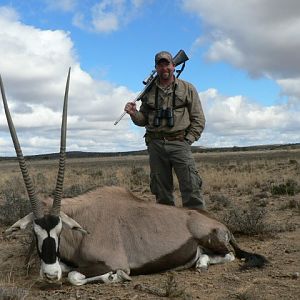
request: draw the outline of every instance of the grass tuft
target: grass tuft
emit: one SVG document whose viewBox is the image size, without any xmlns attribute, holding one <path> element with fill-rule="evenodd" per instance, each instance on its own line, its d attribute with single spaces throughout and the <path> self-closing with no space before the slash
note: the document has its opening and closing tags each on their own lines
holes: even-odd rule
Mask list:
<svg viewBox="0 0 300 300">
<path fill-rule="evenodd" d="M 19 177 L 13 177 L 11 181 L 6 181 L 5 187 L 1 192 L 1 197 L 3 201 L 0 211 L 0 223 L 6 225 L 12 224 L 29 213 L 31 212 L 31 207 L 25 191 L 24 184 L 21 182 Z"/>
<path fill-rule="evenodd" d="M 28 292 L 27 290 L 16 287 L 0 287 L 0 299 L 3 300 L 23 300 L 28 296 Z"/>
</svg>

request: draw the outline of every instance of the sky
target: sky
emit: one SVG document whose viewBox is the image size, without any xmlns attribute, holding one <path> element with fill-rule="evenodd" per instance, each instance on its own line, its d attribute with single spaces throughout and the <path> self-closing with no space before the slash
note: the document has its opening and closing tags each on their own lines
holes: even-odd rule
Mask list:
<svg viewBox="0 0 300 300">
<path fill-rule="evenodd" d="M 139 150 L 145 149 L 143 136 L 145 128 L 134 126 L 127 114 L 116 126 L 114 121 L 122 114 L 126 103 L 134 99 L 144 88 L 143 81 L 154 68 L 154 56 L 158 52 L 165 49 L 175 55 L 181 48 L 190 57 L 180 78 L 191 82 L 198 91 L 206 118 L 206 126 L 201 138 L 193 145 L 204 147 L 222 147 L 293 143 L 300 143 L 300 1 L 296 0 L 118 0 L 17 0 L 0 0 L 0 73 L 4 84 L 6 96 L 24 155 L 59 152 L 61 118 L 65 85 L 69 66 L 71 70 L 68 116 L 67 151 L 112 152 Z M 14 156 L 14 151 L 1 102 L 0 107 L 0 156 Z"/>
</svg>

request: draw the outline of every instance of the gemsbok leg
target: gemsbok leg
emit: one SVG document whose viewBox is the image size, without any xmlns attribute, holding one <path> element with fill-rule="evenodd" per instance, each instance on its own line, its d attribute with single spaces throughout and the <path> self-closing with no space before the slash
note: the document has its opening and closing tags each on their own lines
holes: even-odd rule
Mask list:
<svg viewBox="0 0 300 300">
<path fill-rule="evenodd" d="M 76 271 L 73 271 L 68 274 L 68 281 L 72 284 L 78 286 L 93 282 L 108 283 L 117 283 L 127 281 L 131 281 L 131 277 L 126 273 L 122 270 L 118 270 L 115 272 L 111 271 L 102 275 L 86 278 L 86 276 Z"/>
</svg>

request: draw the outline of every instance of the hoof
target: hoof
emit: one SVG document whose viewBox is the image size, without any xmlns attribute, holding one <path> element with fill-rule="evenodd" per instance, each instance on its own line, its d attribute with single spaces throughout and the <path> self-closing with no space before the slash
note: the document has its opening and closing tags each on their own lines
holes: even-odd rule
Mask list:
<svg viewBox="0 0 300 300">
<path fill-rule="evenodd" d="M 203 273 L 208 272 L 208 266 L 199 266 L 201 267 L 197 267 L 197 271 L 200 273 Z"/>
<path fill-rule="evenodd" d="M 68 281 L 73 285 L 79 286 L 82 285 L 86 284 L 87 281 L 85 276 L 82 274 L 76 271 L 71 271 L 73 272 L 68 273 Z"/>
<path fill-rule="evenodd" d="M 118 278 L 119 278 L 123 281 L 132 281 L 132 279 L 127 273 L 122 270 L 117 270 L 117 273 L 116 271 Z"/>
</svg>

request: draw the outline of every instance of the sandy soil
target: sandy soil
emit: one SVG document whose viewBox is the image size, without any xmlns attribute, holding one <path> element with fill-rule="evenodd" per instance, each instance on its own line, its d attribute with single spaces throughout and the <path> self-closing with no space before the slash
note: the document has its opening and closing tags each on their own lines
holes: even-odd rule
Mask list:
<svg viewBox="0 0 300 300">
<path fill-rule="evenodd" d="M 236 236 L 241 248 L 265 255 L 271 262 L 266 268 L 243 271 L 239 269 L 241 262 L 237 260 L 228 264 L 211 266 L 207 272 L 199 273 L 193 269 L 177 272 L 172 272 L 143 276 L 135 276 L 131 282 L 110 285 L 94 284 L 78 287 L 71 286 L 65 281 L 60 285 L 49 286 L 40 282 L 38 275 L 38 265 L 34 261 L 28 270 L 24 264 L 28 247 L 28 234 L 22 233 L 8 239 L 0 236 L 0 299 L 40 299 L 136 299 L 163 299 L 168 289 L 170 298 L 183 299 L 244 299 L 248 300 L 255 299 L 300 299 L 300 280 L 299 276 L 300 268 L 300 222 L 299 209 L 280 209 L 284 203 L 288 203 L 292 197 L 268 198 L 268 223 L 276 224 L 286 229 L 269 236 L 257 237 Z M 16 295 L 16 298 L 5 298 L 5 294 Z M 2 232 L 6 227 L 1 227 Z M 300 200 L 298 195 L 296 201 Z"/>
</svg>

